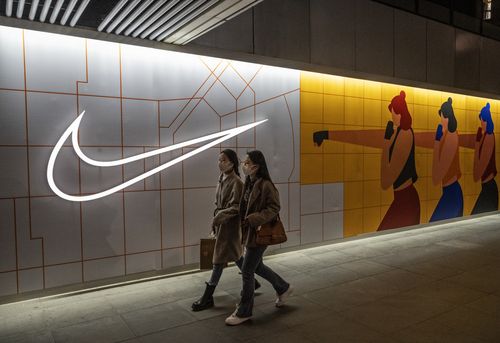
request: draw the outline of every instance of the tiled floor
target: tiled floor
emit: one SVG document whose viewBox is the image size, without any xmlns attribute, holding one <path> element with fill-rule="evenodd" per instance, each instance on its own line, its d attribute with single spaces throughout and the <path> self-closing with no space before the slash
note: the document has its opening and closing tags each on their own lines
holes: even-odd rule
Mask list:
<svg viewBox="0 0 500 343">
<path fill-rule="evenodd" d="M 202 292 L 208 272 L 151 281 L 77 295 L 39 299 L 0 306 L 0 342 L 275 342 L 500 342 L 500 214 L 478 219 L 373 237 L 269 257 L 266 263 L 296 287 L 296 292 L 283 309 L 274 308 L 275 293 L 265 281 L 257 296 L 253 320 L 237 327 L 226 327 L 223 319 L 233 311 L 241 286 L 241 280 L 234 266 L 227 269 L 215 294 L 216 308 L 196 313 L 190 311 L 190 305 Z"/>
</svg>

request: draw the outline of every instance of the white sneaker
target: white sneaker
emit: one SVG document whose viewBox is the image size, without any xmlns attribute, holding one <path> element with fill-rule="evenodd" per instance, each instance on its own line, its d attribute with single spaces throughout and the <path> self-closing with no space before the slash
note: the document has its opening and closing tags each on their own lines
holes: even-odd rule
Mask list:
<svg viewBox="0 0 500 343">
<path fill-rule="evenodd" d="M 283 294 L 279 295 L 278 296 L 275 302 L 275 306 L 278 307 L 282 307 L 285 303 L 286 299 L 291 296 L 294 290 L 294 288 L 290 285 L 288 289 Z"/>
<path fill-rule="evenodd" d="M 246 321 L 252 318 L 250 317 L 239 317 L 236 315 L 236 311 L 228 317 L 226 318 L 225 323 L 227 325 L 231 326 L 235 326 L 241 324 Z"/>
</svg>

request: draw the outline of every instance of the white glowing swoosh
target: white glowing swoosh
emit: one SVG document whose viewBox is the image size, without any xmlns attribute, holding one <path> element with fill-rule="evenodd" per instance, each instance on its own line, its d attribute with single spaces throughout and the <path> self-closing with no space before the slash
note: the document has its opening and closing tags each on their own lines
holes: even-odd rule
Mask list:
<svg viewBox="0 0 500 343">
<path fill-rule="evenodd" d="M 223 131 L 202 137 L 190 140 L 126 158 L 112 161 L 100 161 L 94 160 L 85 155 L 78 145 L 78 130 L 85 111 L 83 111 L 65 131 L 56 144 L 49 158 L 47 170 L 47 179 L 50 187 L 54 192 L 58 196 L 69 201 L 80 202 L 93 200 L 110 195 L 142 180 L 174 165 L 237 135 L 261 124 L 268 120 L 267 119 L 235 128 Z M 89 195 L 80 196 L 70 195 L 65 193 L 58 188 L 54 181 L 53 172 L 56 159 L 64 143 L 71 134 L 73 147 L 78 156 L 85 162 L 91 165 L 102 167 L 120 166 L 135 161 L 161 154 L 170 151 L 209 140 L 216 139 L 211 142 L 193 150 L 123 183 L 101 192 Z"/>
</svg>

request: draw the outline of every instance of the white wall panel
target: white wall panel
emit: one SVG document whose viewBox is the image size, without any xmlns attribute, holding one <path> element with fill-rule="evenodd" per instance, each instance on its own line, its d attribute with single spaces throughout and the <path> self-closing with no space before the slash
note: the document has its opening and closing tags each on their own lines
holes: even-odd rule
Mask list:
<svg viewBox="0 0 500 343">
<path fill-rule="evenodd" d="M 137 253 L 156 249 L 160 249 L 161 245 L 160 234 L 160 192 L 147 191 L 149 192 L 131 192 L 125 194 L 125 203 L 124 207 L 125 213 L 126 249 L 126 253 Z"/>
<path fill-rule="evenodd" d="M 70 93 L 74 94 L 77 90 L 77 81 L 86 81 L 86 56 L 85 41 L 83 38 L 79 38 L 36 31 L 24 30 L 26 58 L 27 82 L 27 88 L 31 90 Z"/>
<path fill-rule="evenodd" d="M 113 195 L 82 204 L 82 228 L 83 250 L 83 255 L 85 259 L 93 259 L 118 255 L 124 254 L 124 238 L 125 234 L 123 224 L 124 220 L 123 215 L 123 198 L 122 194 L 113 194 Z"/>
<path fill-rule="evenodd" d="M 82 94 L 104 95 L 117 97 L 120 96 L 120 70 L 119 66 L 120 52 L 119 45 L 110 45 L 110 43 L 93 40 L 87 40 L 87 53 L 88 77 L 87 82 L 79 83 L 79 93 Z"/>
<path fill-rule="evenodd" d="M 0 31 L 0 40 L 1 44 L 0 55 L 0 75 L 3 75 L 0 79 L 0 88 L 20 89 L 24 89 L 24 75 L 23 42 L 23 30 L 15 28 L 6 27 L 2 27 Z"/>
<path fill-rule="evenodd" d="M 28 195 L 28 183 L 27 160 L 27 149 L 24 147 L 14 147 L 2 146 L 0 149 L 0 161 L 4 161 L 4 163 L 0 163 L 0 197 L 4 198 L 11 197 Z"/>
<path fill-rule="evenodd" d="M 280 190 L 283 220 L 290 231 L 288 247 L 301 243 L 300 218 L 299 102 L 300 72 L 286 69 L 239 62 L 24 30 L 26 53 L 26 81 L 24 75 L 22 30 L 0 27 L 0 70 L 2 74 L 0 90 L 0 156 L 5 163 L 0 164 L 0 196 L 2 203 L 16 205 L 16 214 L 7 206 L 0 226 L 4 255 L 0 286 L 0 294 L 6 295 L 196 263 L 199 259 L 199 240 L 208 234 L 213 213 L 215 189 L 219 175 L 217 161 L 221 148 L 234 148 L 242 160 L 248 150 L 263 149 L 272 175 Z M 79 128 L 78 139 L 84 153 L 95 160 L 112 161 L 268 118 L 266 123 L 130 186 L 121 192 L 88 202 L 77 203 L 58 198 L 49 187 L 46 174 L 49 156 L 61 135 L 83 110 L 87 111 Z M 86 195 L 101 192 L 191 151 L 193 146 L 115 167 L 96 167 L 79 160 L 68 138 L 58 155 L 54 168 L 54 181 L 63 192 L 74 195 Z M 14 216 L 17 222 L 17 271 L 14 241 Z M 313 235 L 305 241 L 317 240 Z M 24 93 L 25 80 L 29 91 Z"/>
<path fill-rule="evenodd" d="M 56 197 L 40 197 L 31 200 L 31 218 L 32 232 L 34 237 L 43 237 L 44 257 L 45 264 L 56 264 L 73 262 L 81 259 L 81 239 L 80 216 L 80 207 L 78 203 L 69 202 L 63 199 Z"/>
<path fill-rule="evenodd" d="M 2 114 L 0 117 L 0 145 L 21 145 L 26 143 L 26 129 L 25 125 L 26 121 L 25 116 L 25 93 L 18 91 L 0 90 L 0 113 Z M 3 80 L 4 75 L 0 70 L 0 74 Z"/>
<path fill-rule="evenodd" d="M 151 99 L 191 98 L 203 82 L 210 74 L 210 70 L 200 61 L 200 57 L 193 55 L 188 55 L 159 50 L 126 45 L 122 45 L 122 71 L 123 95 L 127 97 Z"/>
<path fill-rule="evenodd" d="M 14 201 L 10 200 L 0 200 L 0 218 L 4 218 L 0 222 L 0 271 L 9 271 L 16 270 L 17 266 L 16 265 L 16 237 L 14 216 L 12 214 L 14 210 Z"/>
</svg>

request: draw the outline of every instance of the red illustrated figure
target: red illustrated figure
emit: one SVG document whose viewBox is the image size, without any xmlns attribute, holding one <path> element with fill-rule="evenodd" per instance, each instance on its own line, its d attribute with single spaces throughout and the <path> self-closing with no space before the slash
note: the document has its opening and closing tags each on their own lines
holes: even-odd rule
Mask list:
<svg viewBox="0 0 500 343">
<path fill-rule="evenodd" d="M 383 230 L 420 224 L 420 202 L 419 197 L 414 185 L 417 179 L 417 175 L 415 163 L 415 140 L 413 131 L 411 127 L 412 121 L 405 98 L 405 92 L 401 91 L 399 95 L 393 98 L 388 108 L 392 115 L 392 121 L 388 121 L 384 137 L 381 161 L 381 187 L 386 190 L 392 185 L 394 192 L 394 199 L 379 226 L 378 231 Z"/>
</svg>

